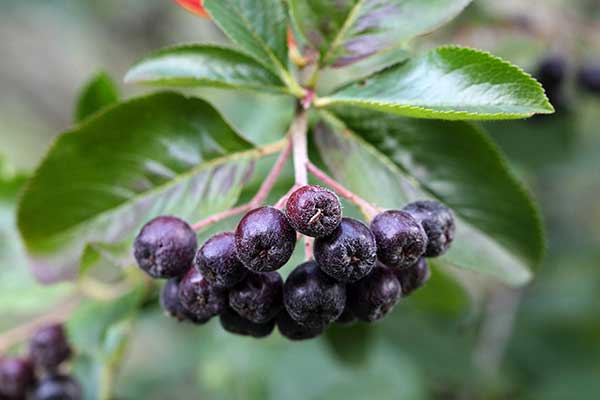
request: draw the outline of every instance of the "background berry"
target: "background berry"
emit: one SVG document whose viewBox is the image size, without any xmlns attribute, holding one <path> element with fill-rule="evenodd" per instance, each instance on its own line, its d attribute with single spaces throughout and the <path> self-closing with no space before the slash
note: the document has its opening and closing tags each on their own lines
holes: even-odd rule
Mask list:
<svg viewBox="0 0 600 400">
<path fill-rule="evenodd" d="M 29 357 L 35 367 L 45 371 L 55 371 L 59 366 L 63 362 L 70 358 L 72 351 L 67 339 L 63 324 L 54 324 L 42 327 L 35 332 L 30 339 L 29 346 Z"/>
<path fill-rule="evenodd" d="M 179 276 L 186 272 L 192 263 L 197 247 L 197 241 L 196 234 L 186 222 L 172 216 L 162 216 L 154 219 L 146 224 L 141 230 L 134 243 L 134 255 L 141 269 L 154 278 L 171 278 Z"/>
<path fill-rule="evenodd" d="M 274 318 L 263 323 L 255 323 L 242 317 L 232 309 L 228 307 L 220 314 L 220 322 L 222 327 L 227 331 L 236 334 L 246 336 L 251 336 L 257 338 L 265 337 L 270 335 L 274 329 L 275 325 L 275 320 Z"/>
<path fill-rule="evenodd" d="M 237 255 L 245 267 L 256 272 L 267 272 L 279 269 L 288 261 L 292 254 L 296 243 L 296 233 L 289 223 L 286 216 L 280 211 L 272 207 L 262 207 L 253 210 L 246 214 L 239 223 L 235 234 Z"/>
<path fill-rule="evenodd" d="M 283 281 L 278 272 L 268 272 L 264 273 L 250 273 L 246 279 L 229 291 L 229 305 L 242 317 L 255 323 L 264 323 L 276 317 L 283 307 Z"/>
<path fill-rule="evenodd" d="M 345 286 L 322 272 L 315 261 L 308 261 L 295 268 L 288 277 L 284 286 L 284 304 L 287 311 L 292 318 L 300 324 L 312 327 L 323 326 L 334 321 L 340 316 L 344 309 L 346 301 L 346 293 Z"/>
<path fill-rule="evenodd" d="M 322 270 L 330 276 L 342 282 L 351 282 L 356 281 L 367 275 L 371 270 L 375 264 L 376 260 L 377 249 L 374 235 L 368 227 L 360 221 L 350 218 L 343 218 L 339 226 L 334 230 L 332 234 L 326 237 L 316 239 L 314 245 L 314 252 L 315 258 Z"/>
<path fill-rule="evenodd" d="M 298 189 L 291 194 L 287 202 L 286 209 L 287 216 L 291 224 L 295 230 L 305 235 L 313 237 L 322 237 L 331 234 L 337 227 L 340 223 L 342 218 L 342 209 L 341 204 L 337 195 L 329 190 L 319 186 L 311 185 L 306 185 Z"/>
<path fill-rule="evenodd" d="M 579 86 L 583 89 L 595 94 L 600 94 L 600 63 L 595 64 L 591 64 L 582 66 L 577 72 L 577 82 Z"/>
<path fill-rule="evenodd" d="M 408 212 L 421 224 L 427 235 L 427 248 L 425 252 L 425 257 L 434 257 L 439 256 L 446 252 L 454 239 L 455 231 L 455 222 L 453 214 L 451 210 L 443 204 L 436 201 L 425 200 L 414 202 L 406 206 L 404 210 Z"/>
<path fill-rule="evenodd" d="M 14 399 L 24 399 L 27 391 L 35 382 L 34 371 L 33 367 L 30 362 L 24 359 L 14 358 L 5 358 L 0 360 L 0 399 L 5 399 L 9 400 Z"/>
<path fill-rule="evenodd" d="M 381 319 L 390 312 L 398 301 L 401 295 L 401 285 L 391 268 L 386 267 L 379 262 L 369 275 L 360 281 L 348 285 L 348 299 L 350 307 L 352 311 L 358 319 L 369 322 L 375 321 Z"/>
<path fill-rule="evenodd" d="M 310 339 L 319 336 L 324 330 L 326 325 L 310 326 L 300 325 L 293 319 L 290 316 L 285 309 L 278 315 L 276 323 L 279 331 L 284 337 L 294 341 Z"/>
<path fill-rule="evenodd" d="M 414 219 L 409 213 L 398 210 L 389 210 L 381 213 L 376 216 L 371 223 L 370 227 L 376 239 L 377 247 L 377 256 L 379 260 L 390 267 L 399 268 L 404 268 L 413 265 L 425 252 L 427 245 L 427 236 L 421 224 Z"/>
<path fill-rule="evenodd" d="M 180 321 L 188 321 L 199 324 L 207 322 L 208 318 L 202 319 L 198 319 L 183 306 L 179 298 L 179 288 L 180 278 L 173 278 L 168 280 L 161 291 L 160 302 L 163 309 L 168 315 Z"/>
<path fill-rule="evenodd" d="M 417 289 L 423 286 L 430 278 L 430 271 L 425 258 L 421 258 L 417 263 L 409 268 L 403 269 L 395 269 L 394 272 L 401 285 L 402 291 L 402 296 L 407 296 Z"/>
<path fill-rule="evenodd" d="M 563 86 L 567 73 L 568 67 L 566 58 L 560 55 L 553 55 L 545 58 L 540 61 L 534 73 L 535 77 L 542 85 L 552 105 L 558 110 L 562 110 L 568 108 L 568 102 L 566 99 Z"/>
<path fill-rule="evenodd" d="M 232 232 L 219 233 L 209 238 L 197 252 L 194 260 L 195 264 L 206 279 L 213 284 L 225 288 L 230 288 L 245 278 L 248 270 L 242 265 L 237 256 L 235 248 L 235 234 Z"/>
<path fill-rule="evenodd" d="M 227 305 L 227 293 L 222 289 L 211 285 L 196 268 L 190 268 L 179 284 L 179 298 L 182 304 L 185 308 L 193 317 L 196 321 L 203 321 L 207 320 L 223 311 Z"/>
<path fill-rule="evenodd" d="M 79 400 L 83 398 L 82 391 L 79 383 L 70 376 L 62 375 L 54 375 L 46 378 L 41 381 L 35 391 L 33 396 L 34 400 Z"/>
</svg>

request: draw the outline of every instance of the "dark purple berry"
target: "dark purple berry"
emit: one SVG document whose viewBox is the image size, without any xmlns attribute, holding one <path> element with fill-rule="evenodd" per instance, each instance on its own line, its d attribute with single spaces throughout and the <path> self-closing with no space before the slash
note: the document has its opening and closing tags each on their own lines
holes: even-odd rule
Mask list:
<svg viewBox="0 0 600 400">
<path fill-rule="evenodd" d="M 202 247 L 197 251 L 194 261 L 196 266 L 208 281 L 217 286 L 225 288 L 231 288 L 246 277 L 248 271 L 242 264 L 238 258 L 235 248 L 235 234 L 232 232 L 223 232 L 215 235 L 208 239 Z"/>
<path fill-rule="evenodd" d="M 6 358 L 0 360 L 0 398 L 9 400 L 24 399 L 28 390 L 35 382 L 34 369 L 30 362 L 24 359 L 14 358 Z"/>
<path fill-rule="evenodd" d="M 30 340 L 29 347 L 29 357 L 34 366 L 44 371 L 54 371 L 58 368 L 60 364 L 69 359 L 72 353 L 72 350 L 68 342 L 63 324 L 52 324 L 40 328 L 34 333 Z"/>
<path fill-rule="evenodd" d="M 274 318 L 263 323 L 255 323 L 242 317 L 230 308 L 228 308 L 220 314 L 220 323 L 225 330 L 231 333 L 258 338 L 269 336 L 274 329 L 275 324 L 275 320 Z"/>
<path fill-rule="evenodd" d="M 377 215 L 372 221 L 370 227 L 376 239 L 377 247 L 377 258 L 386 265 L 397 268 L 404 268 L 412 265 L 424 254 L 427 244 L 427 236 L 422 226 L 412 215 L 407 212 L 398 210 L 388 210 Z"/>
<path fill-rule="evenodd" d="M 314 252 L 315 258 L 320 267 L 325 273 L 341 282 L 354 282 L 366 276 L 372 269 L 376 262 L 377 249 L 375 237 L 369 228 L 363 223 L 357 220 L 350 218 L 343 218 L 339 226 L 335 229 L 331 235 L 316 239 L 314 245 Z"/>
<path fill-rule="evenodd" d="M 377 265 L 369 275 L 358 282 L 348 285 L 348 299 L 350 307 L 352 311 L 358 319 L 369 322 L 375 321 L 381 319 L 391 311 L 398 301 L 401 295 L 401 286 L 392 269 L 378 263 Z"/>
<path fill-rule="evenodd" d="M 175 217 L 167 216 L 162 216 L 154 219 L 146 224 L 139 233 L 134 243 L 134 255 L 141 269 L 154 278 L 171 278 L 180 276 L 185 273 L 192 263 L 197 247 L 197 238 L 192 228 L 185 222 Z"/>
<path fill-rule="evenodd" d="M 323 326 L 334 321 L 340 316 L 344 309 L 346 301 L 346 293 L 345 286 L 321 271 L 316 262 L 310 261 L 297 266 L 289 275 L 284 286 L 284 304 L 287 311 L 292 318 L 300 324 L 312 327 Z"/>
<path fill-rule="evenodd" d="M 160 302 L 163 309 L 168 315 L 180 321 L 188 321 L 199 324 L 207 322 L 209 318 L 198 319 L 183 306 L 179 298 L 179 292 L 180 278 L 173 278 L 168 280 L 161 291 Z"/>
<path fill-rule="evenodd" d="M 239 223 L 235 235 L 237 256 L 245 266 L 255 272 L 267 272 L 279 269 L 288 261 L 292 254 L 296 243 L 296 233 L 289 223 L 286 216 L 280 211 L 272 207 L 261 207 L 248 212 Z"/>
<path fill-rule="evenodd" d="M 229 291 L 229 305 L 242 317 L 255 323 L 263 323 L 273 319 L 280 312 L 283 307 L 283 281 L 278 272 L 267 272 L 263 273 L 250 273 L 246 279 Z"/>
<path fill-rule="evenodd" d="M 350 324 L 356 321 L 356 317 L 350 308 L 348 300 L 347 303 L 341 315 L 337 318 L 335 322 L 339 324 Z"/>
<path fill-rule="evenodd" d="M 545 58 L 539 63 L 534 74 L 537 79 L 546 90 L 558 88 L 563 82 L 567 74 L 567 62 L 565 58 L 559 55 L 554 55 Z"/>
<path fill-rule="evenodd" d="M 417 263 L 409 268 L 403 269 L 396 269 L 394 272 L 401 285 L 402 291 L 402 296 L 408 296 L 415 290 L 423 286 L 430 278 L 430 271 L 425 258 L 421 258 Z"/>
<path fill-rule="evenodd" d="M 311 185 L 307 185 L 301 187 L 292 193 L 287 201 L 286 210 L 286 214 L 293 228 L 297 231 L 305 235 L 313 237 L 321 237 L 329 235 L 337 228 L 341 221 L 342 217 L 342 209 L 340 201 L 336 194 L 329 190 L 319 186 Z"/>
<path fill-rule="evenodd" d="M 290 317 L 286 310 L 282 310 L 278 316 L 276 321 L 279 332 L 285 337 L 291 340 L 296 341 L 310 339 L 317 337 L 324 331 L 326 325 L 314 326 L 311 327 L 300 324 Z"/>
<path fill-rule="evenodd" d="M 42 380 L 37 387 L 33 395 L 34 400 L 79 400 L 83 398 L 82 389 L 78 382 L 70 376 L 62 375 L 57 375 L 53 376 L 50 376 Z"/>
<path fill-rule="evenodd" d="M 588 91 L 594 94 L 600 94 L 600 63 L 582 66 L 577 72 L 577 82 L 579 86 L 583 89 Z"/>
<path fill-rule="evenodd" d="M 448 250 L 454 238 L 456 226 L 453 214 L 451 210 L 443 204 L 436 201 L 425 200 L 412 203 L 406 206 L 404 210 L 412 215 L 422 226 L 427 236 L 427 248 L 425 252 L 425 257 L 436 257 L 441 255 Z M 382 262 L 386 263 L 383 259 Z"/>
<path fill-rule="evenodd" d="M 196 268 L 190 268 L 179 284 L 179 299 L 186 310 L 193 316 L 196 321 L 205 321 L 218 314 L 226 308 L 227 304 L 227 293 L 224 289 L 211 285 Z"/>
</svg>

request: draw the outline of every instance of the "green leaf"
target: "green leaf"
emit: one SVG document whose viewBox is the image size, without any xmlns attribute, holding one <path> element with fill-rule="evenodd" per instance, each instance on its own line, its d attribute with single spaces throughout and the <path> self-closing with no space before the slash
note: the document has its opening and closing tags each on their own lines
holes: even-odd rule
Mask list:
<svg viewBox="0 0 600 400">
<path fill-rule="evenodd" d="M 350 365 L 360 365 L 369 359 L 370 351 L 372 350 L 373 334 L 372 326 L 362 322 L 356 322 L 350 325 L 333 324 L 327 328 L 324 338 L 332 352 L 342 361 Z"/>
<path fill-rule="evenodd" d="M 89 116 L 104 108 L 117 102 L 120 96 L 117 88 L 115 84 L 108 74 L 101 72 L 90 79 L 83 88 L 79 96 L 76 107 L 75 116 L 75 121 L 80 122 Z"/>
<path fill-rule="evenodd" d="M 307 0 L 290 0 L 291 15 L 306 40 L 319 50 L 322 59 L 321 65 L 332 65 L 336 67 L 343 67 L 388 49 L 399 46 L 413 37 L 430 32 L 455 17 L 469 4 L 471 0 L 346 0 L 339 1 Z"/>
<path fill-rule="evenodd" d="M 537 113 L 552 113 L 553 109 L 545 95 L 541 85 L 520 69 L 487 53 L 473 49 L 454 47 L 441 47 L 422 56 L 397 65 L 374 75 L 364 80 L 342 88 L 328 97 L 320 99 L 319 106 L 349 105 L 412 117 L 457 120 L 473 119 L 478 120 L 525 118 Z"/>
<path fill-rule="evenodd" d="M 438 199 L 452 208 L 457 217 L 457 234 L 451 250 L 439 260 L 440 263 L 493 275 L 510 284 L 517 285 L 529 282 L 534 268 L 539 264 L 543 255 L 544 241 L 538 210 L 527 193 L 509 170 L 499 151 L 486 135 L 468 123 L 404 118 L 381 113 L 346 108 L 337 110 L 345 125 L 329 116 L 327 125 L 321 125 L 316 131 L 315 139 L 322 158 L 334 176 L 356 193 L 385 208 L 400 208 L 410 201 L 426 198 Z"/>
<path fill-rule="evenodd" d="M 265 91 L 284 91 L 285 87 L 279 78 L 250 57 L 236 50 L 212 45 L 201 45 L 188 45 L 164 49 L 150 55 L 133 66 L 128 72 L 125 78 L 126 83 L 140 83 L 161 86 L 207 86 L 227 88 L 244 88 Z"/>
<path fill-rule="evenodd" d="M 170 214 L 192 221 L 226 209 L 234 205 L 243 186 L 252 174 L 256 159 L 281 149 L 280 143 L 255 150 L 227 124 L 211 105 L 202 100 L 167 92 L 139 98 L 117 105 L 59 136 L 29 182 L 21 199 L 18 211 L 18 226 L 35 271 L 41 279 L 51 280 L 76 274 L 86 243 L 122 244 L 130 242 L 143 224 L 157 215 Z"/>
</svg>

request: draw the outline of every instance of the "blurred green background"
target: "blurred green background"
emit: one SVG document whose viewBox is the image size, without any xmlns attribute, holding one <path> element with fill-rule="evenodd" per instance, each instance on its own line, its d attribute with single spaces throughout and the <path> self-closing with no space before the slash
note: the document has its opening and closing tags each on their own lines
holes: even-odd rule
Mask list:
<svg viewBox="0 0 600 400">
<path fill-rule="evenodd" d="M 454 43 L 488 50 L 532 72 L 542 57 L 559 54 L 568 61 L 568 75 L 564 86 L 565 106 L 556 115 L 523 121 L 485 123 L 486 128 L 512 161 L 512 166 L 537 196 L 545 216 L 548 244 L 547 258 L 530 286 L 514 290 L 474 273 L 435 271 L 429 286 L 401 303 L 391 317 L 375 325 L 335 329 L 324 338 L 304 343 L 289 343 L 276 334 L 260 342 L 223 333 L 216 320 L 200 329 L 164 318 L 155 301 L 146 302 L 140 312 L 134 311 L 141 298 L 135 291 L 114 302 L 101 301 L 116 288 L 86 287 L 85 293 L 95 295 L 76 311 L 68 323 L 81 354 L 73 366 L 91 398 L 108 385 L 115 387 L 118 399 L 413 399 L 597 399 L 600 395 L 600 134 L 600 99 L 575 86 L 574 73 L 583 64 L 600 61 L 600 5 L 597 0 L 475 0 L 463 15 L 439 32 L 417 41 L 417 51 L 443 43 Z M 83 83 L 101 69 L 119 81 L 129 66 L 149 51 L 178 42 L 225 40 L 209 21 L 190 15 L 167 0 L 31 0 L 0 3 L 0 246 L 0 343 L 20 332 L 12 329 L 44 314 L 60 318 L 71 303 L 76 284 L 68 283 L 46 287 L 37 285 L 29 274 L 14 226 L 14 206 L 21 184 L 43 155 L 55 135 L 69 127 L 73 118 L 73 105 Z M 266 141 L 286 128 L 286 115 L 276 120 L 259 110 L 288 106 L 286 100 L 204 90 L 199 95 L 211 94 L 218 108 L 243 130 L 260 133 L 259 141 Z M 119 86 L 126 96 L 141 92 L 139 88 Z"/>
</svg>

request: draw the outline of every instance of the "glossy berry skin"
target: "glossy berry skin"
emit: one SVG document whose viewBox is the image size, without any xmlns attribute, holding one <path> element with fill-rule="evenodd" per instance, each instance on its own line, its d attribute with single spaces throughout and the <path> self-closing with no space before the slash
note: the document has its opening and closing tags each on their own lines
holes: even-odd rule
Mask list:
<svg viewBox="0 0 600 400">
<path fill-rule="evenodd" d="M 386 265 L 397 268 L 404 268 L 412 265 L 424 254 L 427 244 L 427 236 L 421 224 L 410 214 L 404 211 L 396 210 L 388 210 L 377 215 L 372 221 L 370 226 L 372 231 L 375 236 L 377 245 L 377 258 Z"/>
<path fill-rule="evenodd" d="M 220 314 L 220 322 L 222 327 L 227 331 L 234 334 L 259 338 L 265 337 L 270 335 L 274 329 L 275 325 L 275 319 L 272 319 L 263 323 L 255 323 L 242 317 L 230 308 L 228 308 Z"/>
<path fill-rule="evenodd" d="M 288 277 L 284 286 L 284 304 L 287 311 L 292 318 L 300 324 L 311 327 L 319 327 L 335 321 L 343 312 L 346 302 L 346 290 L 344 285 L 322 272 L 316 262 L 310 261 L 302 264 L 295 268 Z"/>
<path fill-rule="evenodd" d="M 24 359 L 14 358 L 6 358 L 4 359 L 0 359 L 0 399 L 24 399 L 28 390 L 35 383 L 34 369 L 31 363 Z"/>
<path fill-rule="evenodd" d="M 582 66 L 577 72 L 577 77 L 576 77 L 579 87 L 592 93 L 598 95 L 600 94 L 600 63 L 595 64 L 591 64 Z"/>
<path fill-rule="evenodd" d="M 140 268 L 153 278 L 171 278 L 180 276 L 185 273 L 192 263 L 197 247 L 197 240 L 195 232 L 186 222 L 172 216 L 161 216 L 150 221 L 141 230 L 134 243 L 134 254 Z"/>
<path fill-rule="evenodd" d="M 290 340 L 297 341 L 315 338 L 324 332 L 326 325 L 308 326 L 302 325 L 300 324 L 290 317 L 286 310 L 283 310 L 278 316 L 276 321 L 279 332 L 285 337 Z"/>
<path fill-rule="evenodd" d="M 179 298 L 183 306 L 193 317 L 195 321 L 205 321 L 218 314 L 226 308 L 227 304 L 227 293 L 222 289 L 211 285 L 196 268 L 190 268 L 179 284 Z"/>
<path fill-rule="evenodd" d="M 402 291 L 402 296 L 405 297 L 409 295 L 417 289 L 423 286 L 430 278 L 430 271 L 425 258 L 421 258 L 417 263 L 409 268 L 400 270 L 398 269 L 394 270 L 394 272 L 401 285 Z"/>
<path fill-rule="evenodd" d="M 53 375 L 55 376 L 50 376 L 42 380 L 37 387 L 32 398 L 35 400 L 79 400 L 83 398 L 82 390 L 78 382 L 71 377 L 66 375 Z"/>
<path fill-rule="evenodd" d="M 63 324 L 52 324 L 39 328 L 32 336 L 29 343 L 29 357 L 35 367 L 45 371 L 54 371 L 58 368 L 60 364 L 69 359 L 72 354 L 72 350 L 68 342 Z"/>
<path fill-rule="evenodd" d="M 260 207 L 249 212 L 241 219 L 235 233 L 237 255 L 245 267 L 255 272 L 267 272 L 279 269 L 288 261 L 292 254 L 296 243 L 296 233 L 283 213 L 274 207 Z"/>
<path fill-rule="evenodd" d="M 401 286 L 392 269 L 378 263 L 371 273 L 361 281 L 348 285 L 348 299 L 351 310 L 358 319 L 368 322 L 372 322 L 383 318 L 391 311 L 398 301 L 401 295 Z"/>
<path fill-rule="evenodd" d="M 160 299 L 160 303 L 165 313 L 181 322 L 184 321 L 188 321 L 199 324 L 207 322 L 210 318 L 200 319 L 195 318 L 182 304 L 179 298 L 179 288 L 180 282 L 179 278 L 172 278 L 166 282 L 161 292 Z"/>
<path fill-rule="evenodd" d="M 232 287 L 245 278 L 248 272 L 239 260 L 235 248 L 235 234 L 232 232 L 224 232 L 215 235 L 208 239 L 196 254 L 194 261 L 195 265 L 208 281 L 217 286 L 224 288 L 228 288 Z"/>
<path fill-rule="evenodd" d="M 286 214 L 293 228 L 297 231 L 305 235 L 312 237 L 321 237 L 329 235 L 338 227 L 342 219 L 342 209 L 340 201 L 336 194 L 322 187 L 313 185 L 307 185 L 301 187 L 292 193 L 287 201 L 286 210 Z"/>
<path fill-rule="evenodd" d="M 283 309 L 283 280 L 278 272 L 268 272 L 264 273 L 250 273 L 246 279 L 229 291 L 229 305 L 233 309 L 243 318 L 258 324 L 266 322 L 275 318 L 278 313 Z"/>
<path fill-rule="evenodd" d="M 422 226 L 427 236 L 427 248 L 425 252 L 425 257 L 436 257 L 445 253 L 449 248 L 454 239 L 456 229 L 454 216 L 451 210 L 443 204 L 436 201 L 425 200 L 412 203 L 406 206 L 404 210 L 412 215 Z"/>
<path fill-rule="evenodd" d="M 334 230 L 332 234 L 326 237 L 316 239 L 314 245 L 314 252 L 315 258 L 321 269 L 330 276 L 341 282 L 354 282 L 366 276 L 371 270 L 375 264 L 377 255 L 377 249 L 375 237 L 369 228 L 363 223 L 357 220 L 350 218 L 343 218 L 339 226 Z"/>
</svg>

